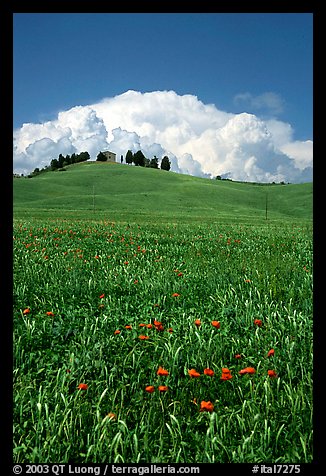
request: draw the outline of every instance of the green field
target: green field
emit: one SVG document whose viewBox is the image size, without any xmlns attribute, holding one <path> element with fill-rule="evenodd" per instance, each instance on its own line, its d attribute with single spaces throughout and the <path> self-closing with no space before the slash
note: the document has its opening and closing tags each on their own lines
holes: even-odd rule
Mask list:
<svg viewBox="0 0 326 476">
<path fill-rule="evenodd" d="M 52 172 L 44 173 L 31 179 L 23 178 L 14 179 L 13 186 L 15 216 L 27 217 L 44 216 L 95 218 L 101 218 L 113 221 L 134 222 L 150 222 L 157 219 L 167 222 L 227 222 L 260 223 L 266 219 L 266 199 L 267 201 L 267 219 L 274 221 L 305 220 L 312 221 L 312 183 L 281 185 L 259 185 L 220 180 L 209 180 L 160 170 L 109 163 L 86 162 L 67 167 L 65 172 Z"/>
<path fill-rule="evenodd" d="M 64 172 L 49 172 L 31 179 L 14 178 L 14 310 L 14 461 L 18 463 L 238 463 L 301 463 L 313 461 L 313 341 L 312 264 L 312 184 L 292 185 L 259 185 L 200 179 L 162 171 L 112 164 L 85 164 L 70 167 Z M 266 192 L 269 217 L 266 221 Z"/>
</svg>

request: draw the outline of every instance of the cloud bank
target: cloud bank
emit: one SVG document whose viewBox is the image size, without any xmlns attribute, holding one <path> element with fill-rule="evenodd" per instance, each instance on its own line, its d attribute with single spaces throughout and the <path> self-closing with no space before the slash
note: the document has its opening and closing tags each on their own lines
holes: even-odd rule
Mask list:
<svg viewBox="0 0 326 476">
<path fill-rule="evenodd" d="M 134 152 L 140 149 L 146 157 L 151 158 L 155 155 L 160 158 L 168 154 L 172 171 L 201 177 L 214 178 L 218 175 L 235 180 L 262 182 L 285 182 L 298 183 L 312 180 L 313 142 L 293 140 L 293 130 L 290 124 L 275 119 L 263 120 L 255 115 L 244 112 L 235 114 L 219 110 L 212 104 L 204 104 L 194 95 L 179 95 L 172 91 L 157 91 L 144 93 L 131 90 L 120 95 L 104 99 L 97 103 L 86 106 L 77 106 L 59 113 L 57 119 L 39 124 L 29 123 L 14 131 L 14 173 L 27 174 L 37 168 L 43 168 L 61 153 L 63 155 L 88 151 L 94 161 L 100 150 L 110 150 L 116 153 L 118 158 L 125 155 L 128 149 Z M 255 99 L 257 110 L 260 104 L 268 102 L 280 108 L 278 98 L 270 94 Z M 238 102 L 254 101 L 252 97 L 247 93 L 236 98 Z"/>
</svg>

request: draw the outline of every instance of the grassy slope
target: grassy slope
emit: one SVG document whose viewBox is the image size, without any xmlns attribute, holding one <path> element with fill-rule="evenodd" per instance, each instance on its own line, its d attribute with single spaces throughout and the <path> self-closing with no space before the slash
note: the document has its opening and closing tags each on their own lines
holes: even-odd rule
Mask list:
<svg viewBox="0 0 326 476">
<path fill-rule="evenodd" d="M 14 178 L 14 216 L 53 216 L 87 218 L 105 218 L 114 221 L 191 221 L 265 221 L 266 195 L 269 221 L 288 220 L 312 220 L 312 183 L 289 185 L 276 185 L 264 186 L 247 183 L 210 180 L 158 170 L 109 163 L 87 162 L 68 167 L 65 172 L 47 172 L 31 179 Z"/>
</svg>

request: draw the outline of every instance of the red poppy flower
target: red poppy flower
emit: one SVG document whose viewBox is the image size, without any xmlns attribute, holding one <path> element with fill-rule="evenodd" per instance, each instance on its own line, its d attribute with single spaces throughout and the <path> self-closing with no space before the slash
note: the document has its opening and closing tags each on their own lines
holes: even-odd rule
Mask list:
<svg viewBox="0 0 326 476">
<path fill-rule="evenodd" d="M 140 322 L 139 327 L 146 327 L 146 324 L 142 323 L 141 324 Z"/>
<path fill-rule="evenodd" d="M 267 357 L 269 357 L 274 356 L 275 352 L 275 350 L 274 349 L 270 349 L 267 355 Z"/>
<path fill-rule="evenodd" d="M 107 417 L 111 420 L 116 420 L 116 414 L 115 414 L 111 412 L 110 411 L 107 415 Z"/>
<path fill-rule="evenodd" d="M 101 299 L 105 297 L 105 294 L 102 294 L 98 297 Z"/>
<path fill-rule="evenodd" d="M 222 376 L 219 378 L 224 381 L 229 380 L 231 380 L 233 378 L 229 369 L 227 368 L 222 368 Z"/>
<path fill-rule="evenodd" d="M 272 378 L 276 378 L 277 376 L 277 372 L 276 374 L 275 370 L 268 370 L 268 372 L 267 372 L 269 377 Z"/>
<path fill-rule="evenodd" d="M 54 313 L 50 311 L 46 312 L 46 315 L 49 316 L 53 317 L 54 315 Z"/>
<path fill-rule="evenodd" d="M 181 295 L 178 293 L 174 293 L 173 292 L 172 297 L 178 297 Z"/>
<path fill-rule="evenodd" d="M 30 309 L 26 308 L 23 312 L 23 315 L 26 315 L 30 313 L 31 312 Z"/>
<path fill-rule="evenodd" d="M 115 330 L 114 333 L 114 335 L 120 334 L 122 332 L 119 330 Z"/>
<path fill-rule="evenodd" d="M 209 376 L 212 377 L 214 375 L 214 371 L 213 370 L 209 368 L 205 368 L 203 372 L 204 372 L 204 374 Z"/>
<path fill-rule="evenodd" d="M 241 359 L 242 355 L 241 357 L 241 354 L 236 354 L 235 357 L 237 359 Z"/>
<path fill-rule="evenodd" d="M 240 376 L 241 375 L 246 374 L 253 374 L 257 371 L 252 367 L 247 367 L 239 371 Z"/>
<path fill-rule="evenodd" d="M 161 392 L 166 392 L 168 390 L 168 386 L 160 385 L 162 386 L 158 386 L 158 390 Z"/>
<path fill-rule="evenodd" d="M 161 376 L 165 376 L 169 375 L 169 372 L 165 369 L 160 366 L 159 365 L 159 369 L 157 371 L 157 375 Z"/>
<path fill-rule="evenodd" d="M 220 327 L 220 322 L 215 320 L 214 319 L 211 323 L 213 327 L 217 328 L 218 330 Z"/>
<path fill-rule="evenodd" d="M 138 336 L 140 340 L 145 340 L 149 339 L 149 336 L 145 335 L 140 335 Z"/>
<path fill-rule="evenodd" d="M 196 319 L 194 322 L 197 327 L 200 327 L 201 326 L 201 322 L 200 319 Z"/>
<path fill-rule="evenodd" d="M 150 324 L 150 323 L 145 326 L 149 329 L 151 329 L 153 327 L 152 324 Z"/>
<path fill-rule="evenodd" d="M 208 401 L 201 401 L 200 406 L 200 412 L 206 411 L 209 412 L 213 412 L 214 408 L 214 406 L 212 402 Z"/>
<path fill-rule="evenodd" d="M 168 330 L 169 333 L 172 333 L 173 331 L 172 327 L 171 329 L 170 327 Z"/>
<path fill-rule="evenodd" d="M 200 377 L 200 373 L 198 373 L 195 369 L 192 369 L 188 370 L 188 372 L 189 376 L 197 378 Z"/>
<path fill-rule="evenodd" d="M 151 385 L 150 386 L 146 386 L 145 391 L 149 393 L 153 393 L 155 391 L 155 387 Z"/>
<path fill-rule="evenodd" d="M 132 330 L 132 326 L 130 325 L 126 325 L 125 328 L 126 329 L 130 330 L 131 328 Z"/>
<path fill-rule="evenodd" d="M 260 327 L 262 326 L 262 320 L 260 319 L 255 319 L 254 322 L 254 324 Z"/>
<path fill-rule="evenodd" d="M 80 383 L 78 386 L 79 389 L 82 390 L 86 390 L 88 389 L 88 385 L 84 383 Z"/>
</svg>

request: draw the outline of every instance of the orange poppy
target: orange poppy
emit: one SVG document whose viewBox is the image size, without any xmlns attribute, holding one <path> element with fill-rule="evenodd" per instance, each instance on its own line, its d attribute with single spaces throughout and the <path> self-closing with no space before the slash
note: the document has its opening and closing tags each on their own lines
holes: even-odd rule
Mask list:
<svg viewBox="0 0 326 476">
<path fill-rule="evenodd" d="M 275 352 L 275 350 L 274 349 L 270 349 L 267 355 L 267 357 L 269 357 L 274 356 Z"/>
<path fill-rule="evenodd" d="M 116 414 L 115 414 L 111 412 L 110 411 L 107 415 L 107 417 L 111 420 L 116 420 Z"/>
<path fill-rule="evenodd" d="M 174 293 L 173 292 L 172 297 L 178 297 L 181 295 L 178 293 Z"/>
<path fill-rule="evenodd" d="M 215 320 L 214 319 L 211 323 L 213 327 L 217 328 L 218 330 L 220 327 L 220 322 Z"/>
<path fill-rule="evenodd" d="M 104 293 L 100 295 L 99 298 L 100 299 L 104 298 L 105 296 L 105 294 Z"/>
<path fill-rule="evenodd" d="M 149 336 L 145 335 L 140 335 L 138 336 L 140 340 L 145 340 L 149 339 Z"/>
<path fill-rule="evenodd" d="M 241 354 L 236 354 L 235 357 L 237 359 L 241 359 Z"/>
<path fill-rule="evenodd" d="M 200 406 L 200 412 L 206 411 L 209 412 L 213 412 L 214 408 L 214 406 L 212 402 L 208 401 L 201 401 Z"/>
<path fill-rule="evenodd" d="M 30 309 L 26 308 L 23 312 L 23 315 L 26 315 L 30 313 L 31 312 Z"/>
<path fill-rule="evenodd" d="M 162 386 L 158 386 L 158 390 L 161 392 L 166 392 L 168 390 L 168 386 L 160 385 Z"/>
<path fill-rule="evenodd" d="M 197 327 L 200 327 L 201 326 L 201 322 L 200 319 L 196 319 L 194 322 Z"/>
<path fill-rule="evenodd" d="M 114 335 L 120 334 L 122 332 L 119 330 L 115 330 L 114 333 Z"/>
<path fill-rule="evenodd" d="M 171 329 L 170 327 L 168 330 L 169 333 L 172 333 L 173 331 L 172 327 Z"/>
<path fill-rule="evenodd" d="M 141 324 L 140 322 L 139 327 L 146 327 L 146 324 L 142 323 Z"/>
<path fill-rule="evenodd" d="M 88 389 L 88 385 L 84 383 L 80 383 L 78 386 L 79 389 L 82 390 L 86 390 Z"/>
<path fill-rule="evenodd" d="M 153 393 L 155 391 L 155 387 L 151 385 L 150 386 L 146 386 L 145 391 L 149 393 Z"/>
<path fill-rule="evenodd" d="M 247 367 L 239 371 L 240 376 L 241 375 L 246 374 L 253 374 L 257 371 L 252 367 Z"/>
<path fill-rule="evenodd" d="M 204 374 L 210 376 L 211 378 L 214 374 L 214 371 L 213 370 L 209 368 L 205 368 L 204 370 Z"/>
<path fill-rule="evenodd" d="M 130 325 L 126 325 L 125 328 L 126 329 L 130 330 L 131 328 L 132 330 L 132 326 Z"/>
<path fill-rule="evenodd" d="M 54 315 L 54 313 L 50 311 L 46 312 L 46 315 L 49 316 L 53 317 Z"/>
<path fill-rule="evenodd" d="M 231 380 L 233 378 L 229 369 L 227 368 L 222 368 L 222 376 L 219 378 L 224 381 L 229 380 Z"/>
<path fill-rule="evenodd" d="M 145 326 L 149 329 L 151 329 L 153 327 L 151 323 L 150 323 Z"/>
<path fill-rule="evenodd" d="M 169 374 L 169 372 L 165 369 L 160 366 L 159 365 L 159 369 L 157 371 L 157 375 L 162 376 L 168 376 Z"/>
<path fill-rule="evenodd" d="M 271 378 L 275 378 L 277 377 L 277 373 L 273 370 L 268 370 L 268 376 Z"/>
<path fill-rule="evenodd" d="M 260 319 L 255 319 L 254 322 L 254 324 L 260 327 L 262 326 L 262 320 Z"/>
<path fill-rule="evenodd" d="M 200 373 L 198 373 L 195 369 L 192 369 L 188 370 L 188 372 L 189 376 L 198 378 L 199 376 L 200 378 Z"/>
</svg>

